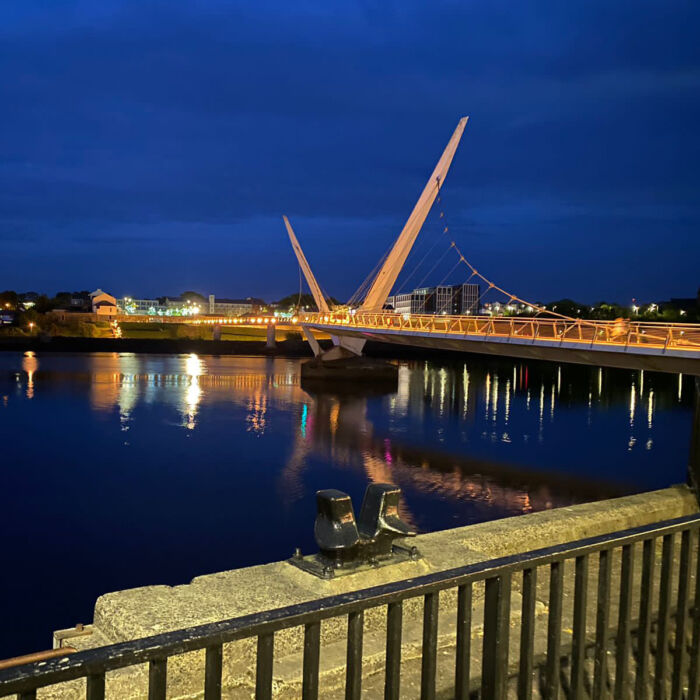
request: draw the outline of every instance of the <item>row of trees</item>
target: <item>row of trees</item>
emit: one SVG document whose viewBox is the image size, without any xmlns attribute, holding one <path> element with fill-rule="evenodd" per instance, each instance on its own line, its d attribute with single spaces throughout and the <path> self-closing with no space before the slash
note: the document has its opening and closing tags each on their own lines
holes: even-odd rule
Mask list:
<svg viewBox="0 0 700 700">
<path fill-rule="evenodd" d="M 307 293 L 301 295 L 297 292 L 286 296 L 275 303 L 278 309 L 285 312 L 289 312 L 300 308 L 304 310 L 313 311 L 317 311 L 317 305 L 312 295 Z M 333 297 L 329 297 L 329 303 L 332 305 L 340 305 L 339 301 Z"/>
<path fill-rule="evenodd" d="M 690 322 L 700 322 L 700 304 L 694 309 L 680 309 L 669 303 L 665 303 L 660 307 L 656 304 L 647 304 L 639 306 L 623 306 L 619 304 L 605 301 L 598 302 L 592 305 L 579 303 L 571 299 L 563 299 L 539 305 L 556 313 L 575 318 L 595 320 L 614 320 L 618 318 L 626 318 L 647 321 Z M 278 302 L 278 307 L 284 311 L 295 309 L 299 306 L 303 309 L 313 311 L 317 310 L 316 304 L 311 294 L 302 294 L 294 293 L 285 297 Z M 533 312 L 514 306 L 512 312 L 507 309 L 508 304 L 502 304 L 499 312 L 508 315 L 531 316 Z M 330 303 L 338 306 L 339 302 L 330 297 Z"/>
<path fill-rule="evenodd" d="M 26 302 L 27 307 L 31 308 L 40 313 L 45 313 L 54 309 L 68 307 L 71 305 L 71 300 L 76 297 L 82 297 L 87 301 L 89 298 L 89 291 L 73 292 L 74 293 L 63 291 L 57 292 L 55 296 L 50 297 L 45 294 L 38 294 L 34 292 L 29 292 L 24 294 L 20 294 L 12 290 L 6 290 L 0 293 L 0 308 L 16 311 L 22 311 Z"/>
<path fill-rule="evenodd" d="M 576 318 L 599 320 L 613 320 L 619 318 L 627 318 L 632 320 L 649 321 L 682 322 L 700 322 L 700 304 L 690 308 L 683 309 L 668 302 L 660 306 L 654 303 L 641 305 L 622 306 L 616 303 L 603 301 L 590 305 L 581 304 L 570 299 L 563 299 L 544 305 L 547 309 L 559 314 Z"/>
<path fill-rule="evenodd" d="M 694 308 L 681 309 L 669 303 L 634 306 L 625 306 L 615 303 L 603 301 L 590 305 L 577 302 L 571 299 L 566 298 L 545 304 L 544 307 L 557 313 L 575 318 L 602 320 L 613 320 L 617 318 L 626 318 L 650 321 L 687 322 L 700 322 L 700 303 Z M 42 314 L 57 308 L 70 308 L 72 299 L 79 296 L 88 299 L 89 292 L 58 292 L 52 297 L 32 293 L 21 295 L 11 290 L 0 291 L 0 308 L 31 315 L 34 322 L 37 314 Z M 279 300 L 276 306 L 282 311 L 290 311 L 300 308 L 313 311 L 318 309 L 311 294 L 292 293 Z M 203 295 L 193 291 L 186 291 L 179 296 L 184 300 L 199 305 L 201 309 L 207 309 L 208 301 Z M 31 298 L 32 307 L 26 311 L 22 304 L 23 298 Z M 531 315 L 531 312 L 520 309 L 509 313 L 517 315 Z M 330 296 L 329 301 L 331 305 L 339 305 L 340 301 Z M 503 313 L 509 314 L 504 305 Z"/>
</svg>

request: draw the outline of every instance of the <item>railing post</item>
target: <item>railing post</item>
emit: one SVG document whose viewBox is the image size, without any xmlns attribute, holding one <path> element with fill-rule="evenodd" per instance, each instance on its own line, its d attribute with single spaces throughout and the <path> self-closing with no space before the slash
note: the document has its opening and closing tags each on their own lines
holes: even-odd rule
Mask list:
<svg viewBox="0 0 700 700">
<path fill-rule="evenodd" d="M 660 583 L 657 626 L 656 653 L 654 680 L 654 698 L 664 698 L 665 694 L 668 671 L 668 663 L 669 639 L 672 597 L 671 592 L 671 581 L 673 574 L 674 534 L 663 535 L 662 554 L 662 561 L 660 575 Z"/>
<path fill-rule="evenodd" d="M 223 651 L 222 645 L 218 644 L 206 648 L 205 663 L 205 700 L 220 700 L 221 696 Z"/>
<path fill-rule="evenodd" d="M 691 529 L 682 531 L 680 564 L 678 574 L 678 585 L 675 626 L 675 646 L 673 658 L 673 666 L 671 692 L 671 700 L 681 700 L 684 696 L 684 689 L 686 669 L 686 631 L 689 627 L 688 612 L 688 605 L 690 581 Z"/>
<path fill-rule="evenodd" d="M 524 568 L 522 584 L 522 607 L 520 649 L 520 662 L 518 680 L 518 697 L 522 700 L 530 700 L 532 696 L 535 617 L 536 594 L 537 582 L 537 567 Z"/>
<path fill-rule="evenodd" d="M 643 553 L 641 579 L 639 620 L 637 634 L 637 663 L 635 679 L 635 697 L 644 700 L 648 697 L 649 669 L 650 665 L 649 658 L 652 611 L 652 596 L 656 555 L 656 538 L 644 540 L 643 547 Z"/>
<path fill-rule="evenodd" d="M 155 659 L 150 661 L 149 668 L 148 700 L 165 700 L 166 696 L 167 680 L 167 658 Z"/>
<path fill-rule="evenodd" d="M 434 700 L 436 695 L 437 640 L 439 605 L 439 595 L 437 591 L 424 595 L 423 637 L 422 652 L 421 685 L 421 700 Z"/>
<path fill-rule="evenodd" d="M 303 664 L 302 677 L 302 700 L 316 700 L 318 697 L 319 675 L 320 635 L 320 621 L 305 624 L 304 636 Z"/>
<path fill-rule="evenodd" d="M 550 583 L 546 662 L 546 689 L 547 697 L 554 699 L 559 698 L 560 679 L 562 610 L 564 561 L 554 561 L 550 566 Z"/>
<path fill-rule="evenodd" d="M 346 675 L 346 700 L 360 700 L 361 694 L 362 672 L 363 623 L 364 619 L 364 615 L 363 611 L 357 611 L 349 614 L 348 619 Z"/>
<path fill-rule="evenodd" d="M 460 585 L 458 591 L 457 625 L 456 634 L 456 657 L 455 680 L 455 700 L 468 700 L 469 696 L 471 647 L 472 588 L 472 583 Z"/>
<path fill-rule="evenodd" d="M 688 678 L 688 700 L 698 700 L 698 688 L 700 684 L 700 557 L 698 555 L 696 565 L 695 592 L 693 605 L 692 634 L 689 675 Z M 700 545 L 700 530 L 694 528 L 696 541 Z"/>
<path fill-rule="evenodd" d="M 397 601 L 388 605 L 387 612 L 386 666 L 385 675 L 385 700 L 399 700 L 400 682 L 401 650 L 402 626 L 402 601 Z"/>
<path fill-rule="evenodd" d="M 588 555 L 582 555 L 575 558 L 575 574 L 573 612 L 572 668 L 570 677 L 571 691 L 570 696 L 576 700 L 584 696 L 584 670 L 586 650 L 586 623 L 588 592 Z"/>
<path fill-rule="evenodd" d="M 86 696 L 86 700 L 104 700 L 105 696 L 105 673 L 97 673 L 87 675 Z"/>
<path fill-rule="evenodd" d="M 266 633 L 258 637 L 257 644 L 256 671 L 256 683 L 255 696 L 256 700 L 269 700 L 272 696 L 273 665 L 274 643 L 274 633 Z M 219 689 L 221 684 L 221 672 L 220 665 L 218 670 L 219 682 Z M 218 698 L 222 697 L 219 690 Z M 205 700 L 209 699 L 205 693 Z"/>
<path fill-rule="evenodd" d="M 594 664 L 593 697 L 597 700 L 602 700 L 608 697 L 608 663 L 607 653 L 608 647 L 608 633 L 610 609 L 611 565 L 612 549 L 602 549 L 599 554 L 598 591 L 596 606 L 596 622 Z"/>
<path fill-rule="evenodd" d="M 486 580 L 485 587 L 482 683 L 481 693 L 483 698 L 496 699 L 505 698 L 507 682 L 511 584 L 510 573 L 506 573 Z"/>
<path fill-rule="evenodd" d="M 690 487 L 694 492 L 700 504 L 700 375 L 695 380 L 694 413 L 691 437 L 687 479 Z"/>
</svg>

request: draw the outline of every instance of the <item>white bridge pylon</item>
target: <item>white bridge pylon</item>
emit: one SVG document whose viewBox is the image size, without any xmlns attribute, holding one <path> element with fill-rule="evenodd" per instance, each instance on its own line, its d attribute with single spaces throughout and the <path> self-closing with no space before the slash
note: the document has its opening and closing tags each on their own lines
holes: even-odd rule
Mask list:
<svg viewBox="0 0 700 700">
<path fill-rule="evenodd" d="M 359 310 L 363 312 L 381 311 L 396 281 L 446 177 L 461 139 L 469 117 L 465 116 L 460 119 L 449 141 L 400 234 L 373 282 Z M 288 219 L 284 216 L 285 225 L 295 254 L 320 312 L 329 313 L 330 309 L 318 283 L 314 276 Z M 327 353 L 321 353 L 318 345 L 308 329 L 304 328 L 304 334 L 311 345 L 315 355 L 323 355 L 324 359 L 333 359 L 341 355 L 343 349 L 354 355 L 360 355 L 366 341 L 359 338 L 332 336 L 335 348 Z M 334 352 L 338 348 L 342 349 Z"/>
<path fill-rule="evenodd" d="M 283 219 L 296 257 L 308 284 L 315 301 L 320 312 L 329 313 L 330 309 L 318 283 L 312 272 L 291 225 L 286 214 Z"/>
</svg>

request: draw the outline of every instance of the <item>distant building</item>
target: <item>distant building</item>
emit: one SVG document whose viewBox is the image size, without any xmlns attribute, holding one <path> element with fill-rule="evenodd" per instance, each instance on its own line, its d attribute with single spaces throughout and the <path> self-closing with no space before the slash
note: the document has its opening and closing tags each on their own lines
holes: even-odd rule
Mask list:
<svg viewBox="0 0 700 700">
<path fill-rule="evenodd" d="M 134 315 L 155 315 L 157 310 L 160 306 L 158 299 L 136 299 L 129 297 L 124 297 L 117 300 L 118 307 L 122 313 Z"/>
<path fill-rule="evenodd" d="M 20 294 L 18 298 L 19 302 L 24 309 L 29 309 L 34 307 L 39 297 L 39 294 L 35 292 L 25 292 L 27 293 Z"/>
<path fill-rule="evenodd" d="M 94 311 L 93 306 L 93 295 L 103 291 L 99 289 L 91 294 L 84 292 L 73 292 L 70 297 L 69 308 L 75 311 L 83 311 L 88 312 L 92 310 Z M 109 298 L 113 299 L 115 298 L 111 297 Z"/>
<path fill-rule="evenodd" d="M 114 316 L 119 312 L 117 304 L 116 298 L 100 289 L 98 289 L 89 295 L 91 302 L 91 311 L 99 315 Z"/>
<path fill-rule="evenodd" d="M 530 314 L 534 312 L 536 307 L 522 302 L 518 302 L 511 300 L 507 302 L 488 302 L 484 303 L 479 314 L 493 316 L 504 316 Z"/>
<path fill-rule="evenodd" d="M 217 298 L 211 293 L 208 298 L 209 302 L 208 312 L 210 315 L 225 316 L 238 316 L 260 312 L 266 306 L 265 302 L 261 299 L 249 297 L 244 299 Z"/>
<path fill-rule="evenodd" d="M 479 284 L 466 283 L 461 286 L 461 296 L 460 300 L 461 308 L 460 314 L 478 314 L 481 298 Z"/>
<path fill-rule="evenodd" d="M 116 304 L 122 313 L 133 315 L 170 316 L 190 316 L 200 314 L 205 314 L 221 316 L 238 316 L 248 314 L 256 314 L 266 309 L 267 305 L 262 299 L 250 297 L 243 299 L 218 298 L 213 295 L 208 295 L 208 303 L 201 304 L 190 299 L 184 299 L 180 296 L 166 296 L 140 299 L 129 297 L 124 297 L 117 300 Z"/>
<path fill-rule="evenodd" d="M 422 290 L 416 290 L 410 293 L 398 294 L 391 297 L 393 309 L 396 313 L 403 314 L 421 314 L 426 313 L 426 303 L 425 295 Z"/>
<path fill-rule="evenodd" d="M 409 293 L 393 295 L 387 299 L 387 306 L 393 308 L 394 312 L 401 314 L 432 314 L 451 315 L 474 314 L 478 313 L 480 301 L 480 285 L 466 283 L 459 285 L 443 285 L 432 287 L 418 288 Z"/>
<path fill-rule="evenodd" d="M 123 314 L 135 315 L 168 316 L 192 316 L 205 312 L 206 309 L 188 299 L 184 299 L 180 296 L 164 297 L 145 299 L 138 299 L 130 297 L 124 297 L 117 300 L 117 306 Z"/>
</svg>

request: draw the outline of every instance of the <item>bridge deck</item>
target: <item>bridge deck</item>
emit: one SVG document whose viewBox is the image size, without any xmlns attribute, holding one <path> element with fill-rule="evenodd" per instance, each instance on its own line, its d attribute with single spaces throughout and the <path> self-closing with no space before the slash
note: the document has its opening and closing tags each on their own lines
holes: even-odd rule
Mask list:
<svg viewBox="0 0 700 700">
<path fill-rule="evenodd" d="M 345 335 L 415 346 L 568 362 L 581 362 L 614 366 L 700 374 L 700 326 L 695 324 L 648 323 L 623 320 L 611 321 L 597 321 L 535 318 L 397 314 L 393 313 L 337 313 L 330 314 L 306 314 L 299 319 L 307 327 L 341 336 Z"/>
</svg>

